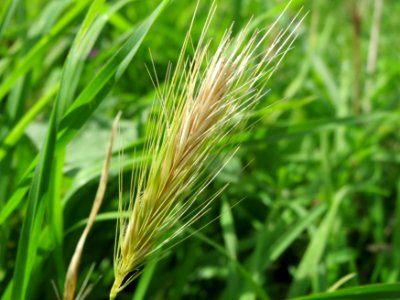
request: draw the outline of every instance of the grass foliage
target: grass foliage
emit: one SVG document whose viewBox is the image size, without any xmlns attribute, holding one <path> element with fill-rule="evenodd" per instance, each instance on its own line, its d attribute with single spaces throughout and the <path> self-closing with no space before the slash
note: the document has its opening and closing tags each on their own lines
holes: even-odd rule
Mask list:
<svg viewBox="0 0 400 300">
<path fill-rule="evenodd" d="M 124 269 L 120 285 L 125 286 L 116 299 L 400 299 L 400 175 L 400 115 L 398 78 L 400 74 L 397 29 L 400 25 L 395 13 L 400 7 L 397 1 L 367 0 L 342 1 L 294 0 L 284 13 L 287 1 L 218 1 L 212 22 L 208 23 L 210 2 L 201 0 L 192 26 L 196 3 L 192 1 L 76 0 L 31 1 L 5 0 L 0 3 L 0 299 L 55 299 L 62 294 L 68 266 L 89 216 L 99 182 L 113 120 L 118 111 L 122 111 L 118 140 L 111 155 L 108 185 L 103 203 L 85 243 L 78 275 L 76 299 L 107 299 L 114 281 L 114 247 L 116 233 L 121 239 L 117 245 L 117 267 L 130 245 L 138 251 L 149 248 L 155 249 L 179 232 L 181 237 L 158 251 L 152 251 Z M 274 41 L 289 27 L 300 10 L 309 14 L 295 32 L 298 36 L 294 43 L 274 52 L 275 61 L 259 63 Z M 282 15 L 265 40 L 254 46 L 242 33 L 263 31 L 252 40 L 259 42 L 265 31 Z M 245 53 L 237 65 L 223 59 L 233 53 Z M 232 131 L 244 111 L 249 125 Z M 201 94 L 214 92 L 213 104 L 201 102 Z M 182 165 L 172 162 L 175 153 L 185 153 Z M 158 215 L 154 198 L 166 208 L 166 214 Z M 167 174 L 174 174 L 179 171 L 177 184 L 171 186 Z M 148 141 L 149 131 L 161 133 L 158 138 Z M 192 131 L 188 141 L 187 124 L 200 129 Z M 138 240 L 125 237 L 139 233 L 143 236 Z M 162 224 L 162 231 L 154 230 L 153 223 Z M 128 210 L 121 210 L 121 203 L 130 203 Z M 261 84 L 255 94 L 251 87 Z M 194 101 L 187 107 L 186 97 Z"/>
</svg>

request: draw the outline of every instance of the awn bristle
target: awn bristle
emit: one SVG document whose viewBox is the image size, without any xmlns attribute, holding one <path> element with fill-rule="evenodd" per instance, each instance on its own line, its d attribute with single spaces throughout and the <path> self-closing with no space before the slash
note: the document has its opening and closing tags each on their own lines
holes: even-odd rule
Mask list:
<svg viewBox="0 0 400 300">
<path fill-rule="evenodd" d="M 281 61 L 295 39 L 295 33 L 302 20 L 298 13 L 286 30 L 282 30 L 275 36 L 266 53 L 259 53 L 268 41 L 269 36 L 283 13 L 278 18 L 266 32 L 258 31 L 249 36 L 250 24 L 233 39 L 230 29 L 225 34 L 216 51 L 210 58 L 209 42 L 205 42 L 205 36 L 215 9 L 214 5 L 205 25 L 193 58 L 190 63 L 183 55 L 189 43 L 189 33 L 185 40 L 181 55 L 174 73 L 167 87 L 159 93 L 161 107 L 156 124 L 151 127 L 147 151 L 152 159 L 148 166 L 143 165 L 134 177 L 135 186 L 129 205 L 130 217 L 128 221 L 120 217 L 115 257 L 115 279 L 110 295 L 111 300 L 128 284 L 139 275 L 140 269 L 149 257 L 179 234 L 207 211 L 210 203 L 217 195 L 206 201 L 194 205 L 199 195 L 218 173 L 234 151 L 224 155 L 225 159 L 221 164 L 215 161 L 216 154 L 221 154 L 223 141 L 228 141 L 234 131 L 244 124 L 247 114 L 263 95 L 266 83 Z M 208 167 L 215 163 L 219 164 L 210 171 Z"/>
</svg>

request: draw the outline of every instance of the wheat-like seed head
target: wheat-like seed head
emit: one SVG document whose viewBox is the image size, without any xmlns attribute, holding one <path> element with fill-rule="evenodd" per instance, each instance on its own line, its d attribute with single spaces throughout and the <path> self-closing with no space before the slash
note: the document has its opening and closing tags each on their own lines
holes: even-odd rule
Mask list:
<svg viewBox="0 0 400 300">
<path fill-rule="evenodd" d="M 185 228 L 206 212 L 210 203 L 215 197 L 199 204 L 194 205 L 198 196 L 222 168 L 223 163 L 210 171 L 208 167 L 213 163 L 216 153 L 221 153 L 222 145 L 244 122 L 247 113 L 263 95 L 266 83 L 295 38 L 295 33 L 301 21 L 296 14 L 289 28 L 280 31 L 270 45 L 266 53 L 260 53 L 262 47 L 267 41 L 278 20 L 266 31 L 257 31 L 250 35 L 248 25 L 234 39 L 231 35 L 231 29 L 226 31 L 215 53 L 211 55 L 205 36 L 215 9 L 213 5 L 192 60 L 188 60 L 183 56 L 190 40 L 188 35 L 185 41 L 175 72 L 166 88 L 159 92 L 161 107 L 157 123 L 151 128 L 147 150 L 152 160 L 148 167 L 143 165 L 134 177 L 136 185 L 132 194 L 129 207 L 130 215 L 129 220 L 119 219 L 119 225 L 115 256 L 115 280 L 110 295 L 111 299 L 139 274 L 139 269 L 152 254 L 174 238 Z M 178 226 L 178 222 L 184 223 Z"/>
</svg>

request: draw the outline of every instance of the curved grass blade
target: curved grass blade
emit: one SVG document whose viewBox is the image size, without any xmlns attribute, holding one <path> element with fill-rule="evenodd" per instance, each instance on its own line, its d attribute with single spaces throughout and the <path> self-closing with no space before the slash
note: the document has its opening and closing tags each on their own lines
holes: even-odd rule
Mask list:
<svg viewBox="0 0 400 300">
<path fill-rule="evenodd" d="M 293 300 L 357 300 L 361 299 L 366 300 L 374 300 L 379 299 L 383 300 L 396 299 L 400 299 L 400 284 L 399 283 L 395 284 L 374 284 L 355 287 L 343 289 L 333 292 L 321 293 L 303 297 L 293 298 Z"/>
<path fill-rule="evenodd" d="M 71 106 L 61 122 L 61 129 L 57 144 L 58 147 L 64 147 L 75 135 L 109 92 L 116 82 L 121 76 L 126 69 L 131 60 L 136 53 L 149 30 L 151 26 L 169 1 L 170 0 L 163 0 L 153 12 L 138 28 L 134 30 L 132 34 L 124 44 L 113 56 L 96 76 L 81 93 Z"/>
</svg>

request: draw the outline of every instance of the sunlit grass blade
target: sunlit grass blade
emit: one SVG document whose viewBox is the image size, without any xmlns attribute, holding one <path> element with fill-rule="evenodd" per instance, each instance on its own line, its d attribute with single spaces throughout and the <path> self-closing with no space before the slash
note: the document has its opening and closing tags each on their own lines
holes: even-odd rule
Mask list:
<svg viewBox="0 0 400 300">
<path fill-rule="evenodd" d="M 135 29 L 128 39 L 105 65 L 96 76 L 86 87 L 80 94 L 69 109 L 61 123 L 60 135 L 58 138 L 58 147 L 62 147 L 69 142 L 109 92 L 115 83 L 121 76 L 136 53 L 153 23 L 169 1 L 164 0 L 152 13 L 146 20 Z"/>
</svg>

